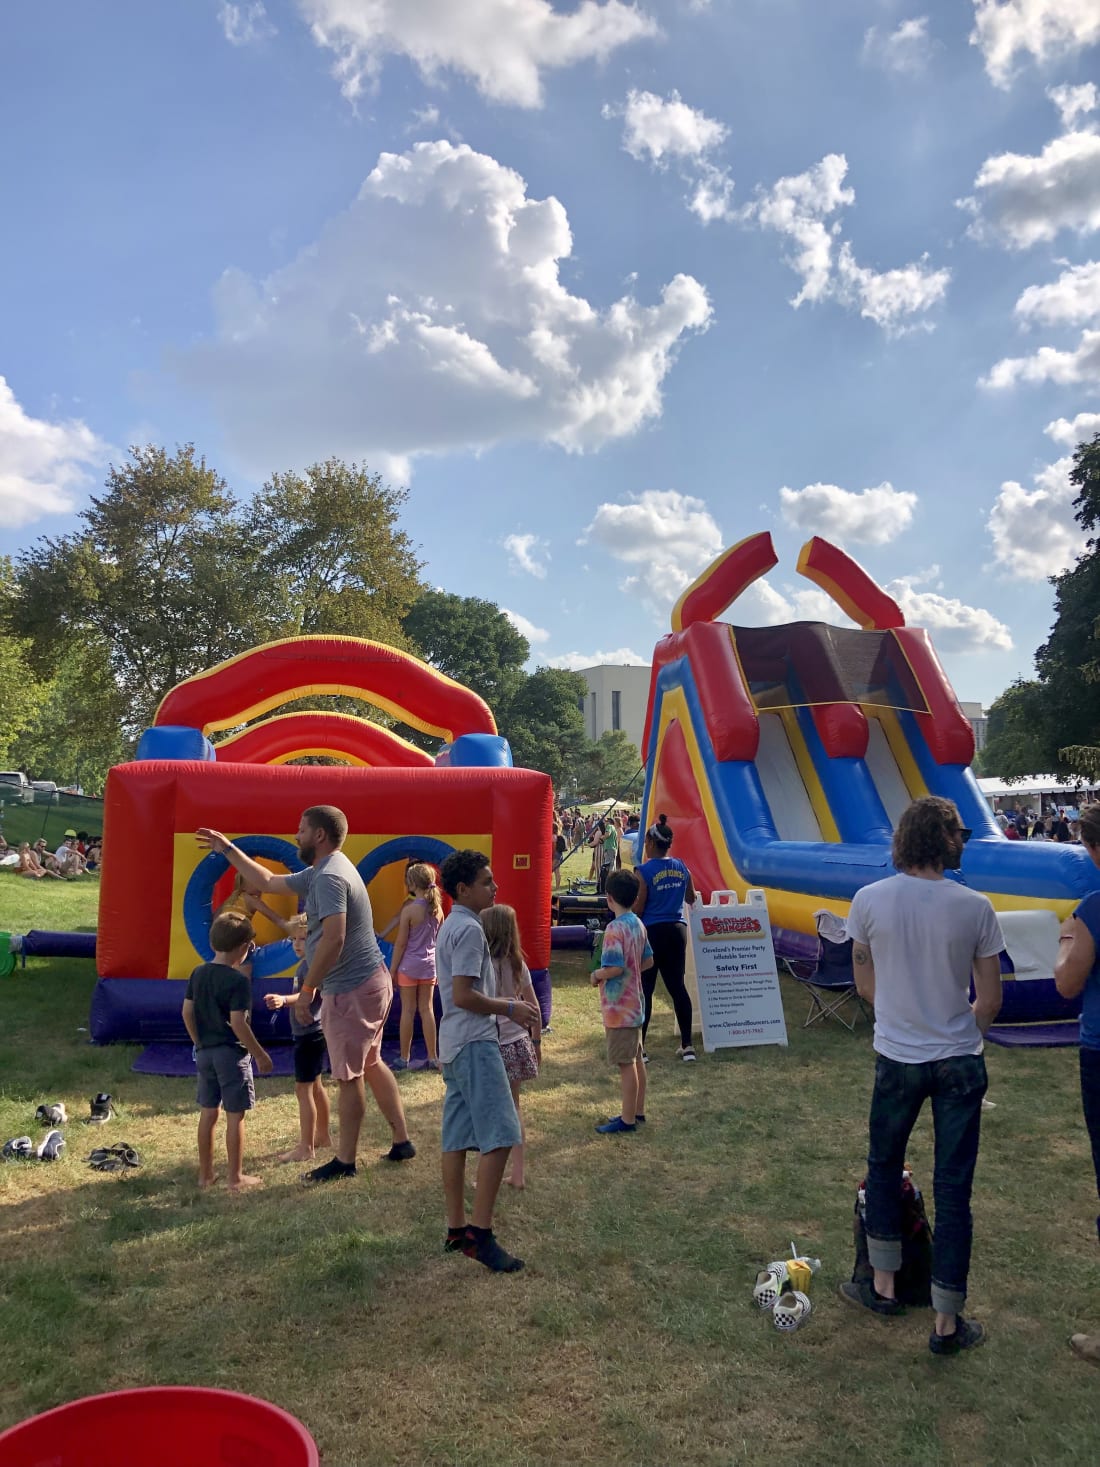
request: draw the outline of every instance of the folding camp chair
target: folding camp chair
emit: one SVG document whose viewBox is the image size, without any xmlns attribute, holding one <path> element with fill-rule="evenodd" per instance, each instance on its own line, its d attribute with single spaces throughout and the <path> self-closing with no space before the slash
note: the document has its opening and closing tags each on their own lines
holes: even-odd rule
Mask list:
<svg viewBox="0 0 1100 1467">
<path fill-rule="evenodd" d="M 856 990 L 852 962 L 852 940 L 848 937 L 842 920 L 826 910 L 814 913 L 818 931 L 818 957 L 816 961 L 785 960 L 786 969 L 794 979 L 805 987 L 810 996 L 810 1008 L 802 1028 L 808 1028 L 820 1021 L 831 1018 L 836 1020 L 852 1033 L 860 1013 L 870 1023 L 874 1017 Z M 853 1011 L 850 1021 L 844 1014 L 850 1004 Z"/>
</svg>

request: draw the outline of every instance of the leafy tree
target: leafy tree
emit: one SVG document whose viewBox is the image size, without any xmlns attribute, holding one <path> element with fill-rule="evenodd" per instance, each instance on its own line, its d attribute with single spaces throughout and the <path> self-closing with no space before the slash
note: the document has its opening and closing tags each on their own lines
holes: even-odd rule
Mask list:
<svg viewBox="0 0 1100 1467">
<path fill-rule="evenodd" d="M 116 689 L 124 696 L 130 732 L 148 724 L 162 695 L 182 679 L 282 630 L 261 543 L 237 515 L 237 505 L 222 479 L 187 444 L 171 456 L 156 446 L 133 448 L 127 463 L 109 468 L 105 491 L 81 513 L 82 529 L 68 536 L 42 539 L 20 557 L 17 571 L 19 593 L 11 613 L 14 630 L 30 638 L 36 668 L 53 675 L 67 651 L 92 639 L 108 649 L 112 698 Z"/>
<path fill-rule="evenodd" d="M 24 767 L 16 763 L 18 756 L 14 751 L 22 731 L 33 723 L 44 696 L 44 688 L 32 669 L 29 658 L 30 642 L 3 629 L 10 621 L 16 590 L 13 566 L 9 557 L 3 556 L 0 560 L 0 762 L 6 767 Z"/>
<path fill-rule="evenodd" d="M 636 781 L 642 763 L 638 749 L 623 730 L 606 731 L 596 742 L 588 742 L 575 767 L 573 775 L 577 788 L 581 794 L 592 800 L 618 796 L 634 781 L 632 789 L 636 799 L 641 795 L 640 783 Z"/>
<path fill-rule="evenodd" d="M 1054 772 L 1070 777 L 1091 777 L 1090 754 L 1100 743 L 1100 536 L 1100 438 L 1100 434 L 1076 447 L 1069 479 L 1079 492 L 1074 502 L 1076 520 L 1087 536 L 1085 551 L 1072 568 L 1051 581 L 1055 588 L 1055 620 L 1048 639 L 1036 652 L 1037 681 L 1013 684 L 991 707 L 985 767 L 1006 778 L 1037 772 Z"/>
<path fill-rule="evenodd" d="M 582 705 L 588 687 L 580 674 L 556 669 L 540 668 L 524 680 L 510 702 L 500 732 L 509 739 L 516 765 L 543 771 L 550 775 L 556 787 L 563 786 L 569 773 L 574 770 L 586 744 Z"/>
<path fill-rule="evenodd" d="M 424 590 L 403 618 L 403 628 L 413 647 L 431 665 L 483 697 L 499 721 L 507 718 L 511 704 L 525 681 L 523 666 L 530 653 L 529 643 L 494 602 L 475 597 L 464 597 L 436 589 Z"/>
<path fill-rule="evenodd" d="M 99 640 L 85 646 L 74 645 L 64 656 L 55 677 L 42 687 L 42 698 L 31 721 L 14 743 L 13 755 L 18 767 L 32 771 L 35 778 L 53 779 L 62 785 L 77 784 L 88 794 L 101 794 L 110 768 L 132 754 L 132 744 L 123 733 L 127 713 L 126 699 L 115 680 L 108 648 Z"/>
<path fill-rule="evenodd" d="M 246 535 L 263 546 L 264 571 L 277 588 L 286 635 L 328 633 L 359 636 L 402 647 L 408 644 L 401 623 L 421 589 L 419 563 L 408 535 L 397 526 L 408 491 L 389 487 L 364 467 L 332 459 L 311 466 L 303 473 L 275 473 L 252 503 L 245 517 Z"/>
</svg>

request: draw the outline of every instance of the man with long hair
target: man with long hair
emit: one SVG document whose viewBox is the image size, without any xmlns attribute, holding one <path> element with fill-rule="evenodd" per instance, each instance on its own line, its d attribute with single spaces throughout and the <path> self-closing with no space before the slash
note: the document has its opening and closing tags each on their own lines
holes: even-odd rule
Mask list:
<svg viewBox="0 0 1100 1467">
<path fill-rule="evenodd" d="M 893 860 L 899 874 L 863 888 L 854 897 L 848 919 L 857 992 L 875 1007 L 876 1074 L 869 1121 L 870 1138 L 866 1188 L 866 1223 L 873 1284 L 844 1283 L 840 1293 L 849 1302 L 885 1316 L 903 1312 L 895 1296 L 895 1275 L 901 1264 L 901 1182 L 909 1138 L 926 1099 L 932 1102 L 935 1143 L 935 1232 L 931 1298 L 937 1316 L 928 1346 L 934 1355 L 953 1355 L 984 1342 L 984 1327 L 963 1317 L 972 1242 L 971 1192 L 979 1144 L 981 1103 L 987 1087 L 983 1037 L 999 1011 L 1002 997 L 999 957 L 1004 942 L 989 898 L 945 877 L 945 871 L 959 870 L 968 834 L 952 801 L 928 796 L 913 802 L 900 817 L 893 840 Z M 968 998 L 973 974 L 975 1000 Z"/>
</svg>

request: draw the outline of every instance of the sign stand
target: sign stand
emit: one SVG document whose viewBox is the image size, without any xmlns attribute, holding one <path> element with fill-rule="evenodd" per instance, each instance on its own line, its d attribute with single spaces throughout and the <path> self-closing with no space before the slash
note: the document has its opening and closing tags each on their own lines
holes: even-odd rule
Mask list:
<svg viewBox="0 0 1100 1467">
<path fill-rule="evenodd" d="M 787 1047 L 788 1041 L 765 893 L 751 888 L 742 904 L 735 891 L 714 891 L 708 904 L 691 907 L 689 926 L 705 1052 L 712 1053 L 718 1048 L 773 1044 Z"/>
</svg>

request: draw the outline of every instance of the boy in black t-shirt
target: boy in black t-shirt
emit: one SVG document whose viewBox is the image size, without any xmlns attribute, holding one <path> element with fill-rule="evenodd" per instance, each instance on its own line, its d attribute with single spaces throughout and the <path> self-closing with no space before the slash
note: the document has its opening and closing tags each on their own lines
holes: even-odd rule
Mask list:
<svg viewBox="0 0 1100 1467">
<path fill-rule="evenodd" d="M 254 950 L 254 931 L 247 916 L 231 912 L 216 918 L 209 933 L 215 960 L 198 966 L 190 976 L 182 1009 L 182 1019 L 195 1046 L 200 1114 L 198 1137 L 200 1189 L 214 1183 L 213 1134 L 223 1106 L 227 1117 L 228 1188 L 234 1192 L 263 1184 L 260 1178 L 243 1174 L 244 1114 L 254 1106 L 255 1096 L 251 1065 L 253 1058 L 261 1074 L 270 1074 L 274 1063 L 255 1037 L 250 1024 L 251 980 L 240 968 Z"/>
</svg>

